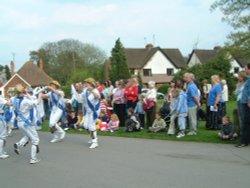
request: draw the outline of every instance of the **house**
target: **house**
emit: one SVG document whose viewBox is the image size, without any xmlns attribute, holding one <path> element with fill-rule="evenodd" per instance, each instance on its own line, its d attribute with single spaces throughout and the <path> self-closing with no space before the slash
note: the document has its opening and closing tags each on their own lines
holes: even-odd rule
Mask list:
<svg viewBox="0 0 250 188">
<path fill-rule="evenodd" d="M 21 84 L 26 87 L 35 87 L 44 86 L 48 85 L 49 82 L 53 80 L 53 79 L 44 72 L 42 64 L 39 68 L 37 65 L 30 61 L 28 61 L 20 68 L 18 72 L 15 73 L 14 70 L 14 64 L 15 63 L 11 62 L 11 73 L 12 77 L 1 87 L 1 91 L 4 97 L 7 93 L 11 93 L 14 89 L 17 84 Z"/>
<path fill-rule="evenodd" d="M 194 65 L 206 63 L 212 61 L 212 60 L 217 58 L 220 53 L 221 52 L 220 47 L 216 47 L 213 49 L 194 49 L 189 57 L 187 64 L 190 67 L 194 66 Z M 235 75 L 237 75 L 237 73 L 243 70 L 244 70 L 244 66 L 250 62 L 242 58 L 232 57 L 229 53 L 228 56 L 230 60 L 231 66 L 231 71 L 229 71 Z"/>
<path fill-rule="evenodd" d="M 152 44 L 148 44 L 145 48 L 125 48 L 125 52 L 127 60 L 128 65 L 132 75 L 136 75 L 140 74 L 144 84 L 148 83 L 148 81 L 153 80 L 158 84 L 169 83 L 173 78 L 174 74 L 178 72 L 180 69 L 186 65 L 184 58 L 181 53 L 179 49 L 166 49 L 158 47 L 154 47 Z"/>
</svg>

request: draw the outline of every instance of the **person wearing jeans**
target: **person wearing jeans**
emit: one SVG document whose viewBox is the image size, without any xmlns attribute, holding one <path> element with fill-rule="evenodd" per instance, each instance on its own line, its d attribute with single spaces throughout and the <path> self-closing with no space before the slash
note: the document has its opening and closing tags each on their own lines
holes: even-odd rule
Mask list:
<svg viewBox="0 0 250 188">
<path fill-rule="evenodd" d="M 250 115 L 249 117 L 250 111 L 250 63 L 245 66 L 245 71 L 248 76 L 247 80 L 245 82 L 240 101 L 240 105 L 242 110 L 242 128 L 240 138 L 240 143 L 235 146 L 239 148 L 247 146 L 250 142 Z"/>
</svg>

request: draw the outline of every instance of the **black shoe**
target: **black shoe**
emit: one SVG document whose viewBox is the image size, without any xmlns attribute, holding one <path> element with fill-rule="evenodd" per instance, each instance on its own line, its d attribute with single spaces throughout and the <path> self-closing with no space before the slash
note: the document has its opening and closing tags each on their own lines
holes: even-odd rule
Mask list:
<svg viewBox="0 0 250 188">
<path fill-rule="evenodd" d="M 14 151 L 18 156 L 20 153 L 20 151 L 18 146 L 15 142 L 14 147 Z"/>
<path fill-rule="evenodd" d="M 248 144 L 238 144 L 234 147 L 240 148 L 248 146 Z"/>
</svg>

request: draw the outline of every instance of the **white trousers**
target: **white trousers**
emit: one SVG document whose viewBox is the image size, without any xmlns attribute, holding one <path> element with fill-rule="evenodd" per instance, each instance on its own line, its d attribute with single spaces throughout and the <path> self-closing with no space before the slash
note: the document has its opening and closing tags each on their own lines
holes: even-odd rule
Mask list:
<svg viewBox="0 0 250 188">
<path fill-rule="evenodd" d="M 92 132 L 96 131 L 96 124 L 97 120 L 98 119 L 94 120 L 93 115 L 93 113 L 86 113 L 86 115 L 84 117 L 84 128 L 87 129 Z"/>
<path fill-rule="evenodd" d="M 7 127 L 5 123 L 6 122 L 4 122 L 0 120 L 0 155 L 2 155 L 4 151 L 4 149 L 5 141 L 8 135 L 7 132 Z"/>
<path fill-rule="evenodd" d="M 16 144 L 20 147 L 24 147 L 30 140 L 32 144 L 31 147 L 31 159 L 37 159 L 37 155 L 39 142 L 40 141 L 39 136 L 36 130 L 36 126 L 32 126 L 24 127 L 24 123 L 22 122 L 18 122 L 18 127 L 19 125 L 20 130 L 22 130 L 24 135 L 20 141 Z"/>
<path fill-rule="evenodd" d="M 63 114 L 63 112 L 60 108 L 56 107 L 53 107 L 53 108 L 50 115 L 49 126 L 50 128 L 54 127 L 55 128 L 55 132 L 53 134 L 55 139 L 58 139 L 59 137 L 64 131 L 58 124 L 58 122 L 61 118 Z"/>
<path fill-rule="evenodd" d="M 5 122 L 0 121 L 0 139 L 5 140 L 7 137 L 8 136 L 7 131 L 7 127 L 5 123 Z"/>
</svg>

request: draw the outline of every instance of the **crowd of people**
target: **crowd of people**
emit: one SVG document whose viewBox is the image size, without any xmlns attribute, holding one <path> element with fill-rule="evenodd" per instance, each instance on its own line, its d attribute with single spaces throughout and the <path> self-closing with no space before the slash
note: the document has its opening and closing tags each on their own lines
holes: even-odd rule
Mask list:
<svg viewBox="0 0 250 188">
<path fill-rule="evenodd" d="M 23 131 L 24 137 L 19 141 L 14 144 L 14 151 L 19 155 L 21 148 L 31 142 L 31 158 L 30 163 L 34 164 L 40 161 L 37 157 L 39 150 L 39 136 L 37 131 L 41 126 L 44 119 L 49 116 L 49 126 L 53 137 L 51 143 L 61 142 L 64 138 L 67 130 L 72 129 L 80 130 L 85 129 L 89 131 L 91 139 L 88 143 L 90 149 L 98 148 L 98 142 L 97 131 L 105 131 L 114 132 L 122 128 L 127 132 L 140 131 L 145 128 L 150 132 L 158 132 L 167 131 L 167 135 L 171 136 L 175 135 L 179 139 L 186 136 L 194 136 L 198 134 L 199 124 L 199 118 L 206 120 L 206 128 L 209 130 L 220 130 L 219 137 L 224 140 L 232 140 L 240 135 L 240 142 L 236 147 L 244 147 L 248 145 L 250 141 L 250 64 L 247 64 L 244 71 L 239 73 L 236 89 L 238 114 L 240 122 L 240 132 L 236 133 L 234 126 L 231 122 L 226 110 L 227 103 L 229 98 L 229 93 L 226 80 L 221 80 L 218 75 L 211 76 L 211 81 L 205 79 L 201 88 L 192 73 L 185 73 L 182 80 L 177 80 L 171 81 L 164 103 L 167 107 L 167 112 L 169 119 L 169 123 L 164 116 L 166 113 L 162 113 L 162 109 L 157 108 L 157 91 L 156 84 L 153 80 L 147 83 L 148 89 L 146 93 L 142 93 L 142 87 L 135 76 L 127 80 L 117 80 L 114 87 L 110 81 L 106 81 L 102 83 L 91 78 L 87 78 L 82 82 L 72 84 L 71 89 L 71 99 L 65 99 L 64 94 L 58 81 L 49 82 L 49 86 L 41 88 L 25 88 L 21 85 L 17 85 L 13 96 L 7 96 L 5 99 L 0 96 L 0 159 L 8 158 L 8 154 L 4 150 L 4 146 L 8 135 L 11 134 L 11 128 L 16 127 Z M 204 103 L 205 107 L 205 113 L 201 108 Z"/>
</svg>

